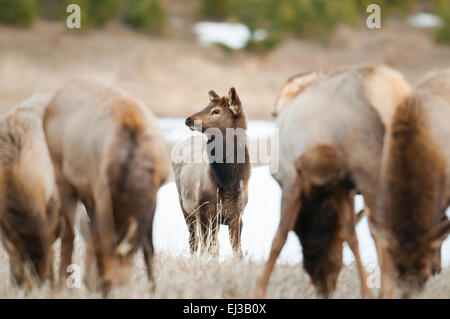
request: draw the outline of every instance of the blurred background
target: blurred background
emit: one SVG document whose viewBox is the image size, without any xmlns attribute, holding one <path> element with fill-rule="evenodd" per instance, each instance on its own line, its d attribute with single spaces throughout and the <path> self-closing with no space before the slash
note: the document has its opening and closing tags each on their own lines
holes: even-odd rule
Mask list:
<svg viewBox="0 0 450 319">
<path fill-rule="evenodd" d="M 274 103 L 285 80 L 293 74 L 309 70 L 363 62 L 382 62 L 402 71 L 411 83 L 430 69 L 450 66 L 450 0 L 173 0 L 0 0 L 0 111 L 6 110 L 34 93 L 53 91 L 75 76 L 89 74 L 118 85 L 143 100 L 158 117 L 184 117 L 206 105 L 208 90 L 213 89 L 224 95 L 230 86 L 235 86 L 251 119 L 269 120 Z M 370 29 L 366 26 L 367 6 L 370 2 L 380 4 L 382 12 L 382 29 Z M 66 27 L 66 6 L 71 3 L 80 4 L 82 29 L 70 29 Z"/>
</svg>

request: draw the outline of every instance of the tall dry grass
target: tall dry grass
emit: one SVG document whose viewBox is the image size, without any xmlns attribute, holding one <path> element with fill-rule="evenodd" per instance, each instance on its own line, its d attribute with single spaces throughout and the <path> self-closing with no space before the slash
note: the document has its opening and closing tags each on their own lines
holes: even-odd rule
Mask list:
<svg viewBox="0 0 450 319">
<path fill-rule="evenodd" d="M 154 292 L 148 281 L 142 252 L 138 252 L 135 257 L 134 271 L 128 284 L 112 291 L 109 298 L 179 298 L 184 299 L 201 298 L 251 298 L 257 281 L 263 270 L 264 266 L 264 261 L 250 261 L 246 259 L 230 258 L 221 261 L 218 257 L 203 253 L 198 253 L 194 256 L 189 257 L 172 255 L 165 252 L 157 251 L 154 260 L 154 275 L 155 281 Z M 293 265 L 277 264 L 271 277 L 266 298 L 318 298 L 309 277 L 303 269 L 301 264 Z M 35 288 L 29 292 L 17 289 L 11 283 L 9 271 L 9 261 L 6 252 L 0 247 L 0 298 L 101 298 L 101 294 L 88 291 L 83 284 L 78 288 L 67 288 L 57 291 L 51 290 L 48 283 L 40 288 Z M 339 276 L 337 289 L 332 298 L 360 298 L 360 289 L 357 269 L 355 263 L 343 268 Z M 418 298 L 450 298 L 450 268 L 445 268 L 440 275 L 430 279 L 425 290 Z M 84 242 L 81 236 L 77 236 L 75 243 L 74 263 L 84 268 Z M 54 249 L 59 250 L 59 243 L 57 242 Z M 56 266 L 59 261 L 57 253 Z"/>
</svg>

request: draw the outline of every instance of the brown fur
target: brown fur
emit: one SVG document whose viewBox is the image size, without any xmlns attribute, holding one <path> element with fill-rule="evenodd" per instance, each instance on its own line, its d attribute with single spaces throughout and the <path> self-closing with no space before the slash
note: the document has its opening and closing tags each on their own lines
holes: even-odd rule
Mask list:
<svg viewBox="0 0 450 319">
<path fill-rule="evenodd" d="M 186 124 L 193 130 L 198 130 L 206 134 L 208 141 L 202 150 L 206 150 L 210 154 L 215 152 L 211 138 L 207 130 L 213 128 L 219 129 L 223 136 L 223 162 L 216 162 L 196 164 L 182 163 L 173 165 L 177 187 L 180 195 L 180 201 L 190 233 L 190 242 L 191 252 L 195 252 L 201 241 L 206 242 L 208 229 L 211 229 L 209 248 L 217 248 L 217 225 L 224 224 L 229 226 L 231 243 L 236 255 L 242 255 L 240 244 L 240 236 L 242 228 L 242 215 L 247 202 L 247 190 L 250 173 L 250 165 L 247 146 L 246 136 L 235 135 L 231 141 L 226 134 L 226 128 L 237 128 L 245 130 L 247 126 L 246 117 L 236 91 L 232 88 L 228 97 L 219 97 L 214 91 L 210 91 L 210 102 L 207 107 L 187 119 Z M 238 152 L 245 152 L 244 163 L 237 163 Z M 200 221 L 201 240 L 197 237 L 196 225 Z M 202 128 L 198 127 L 194 121 L 202 121 Z M 235 152 L 227 155 L 227 151 L 231 146 Z M 215 110 L 219 114 L 212 114 Z M 197 179 L 194 183 L 191 179 Z"/>
<path fill-rule="evenodd" d="M 345 168 L 334 147 L 326 144 L 320 144 L 307 151 L 299 159 L 297 163 L 298 177 L 296 182 L 301 190 L 301 206 L 294 229 L 299 237 L 302 247 L 304 260 L 303 265 L 321 295 L 327 297 L 335 290 L 338 276 L 343 265 L 342 256 L 343 242 L 346 241 L 356 257 L 360 274 L 362 294 L 367 293 L 367 288 L 365 283 L 366 275 L 359 256 L 358 243 L 355 231 L 355 227 L 362 215 L 357 218 L 354 213 L 354 187 L 345 174 Z"/>
<path fill-rule="evenodd" d="M 62 242 L 61 283 L 65 277 L 65 268 L 71 261 L 73 245 L 73 222 L 76 205 L 79 200 L 85 205 L 89 217 L 90 235 L 87 246 L 87 270 L 86 283 L 90 289 L 96 289 L 96 267 L 100 276 L 100 284 L 104 296 L 115 286 L 120 285 L 128 280 L 134 254 L 139 248 L 143 248 L 149 279 L 152 280 L 151 262 L 153 253 L 152 232 L 153 217 L 156 206 L 156 193 L 168 176 L 168 160 L 160 134 L 151 114 L 139 103 L 120 90 L 88 78 L 73 81 L 57 92 L 45 115 L 45 127 L 50 151 L 57 169 L 59 189 L 62 195 L 62 201 L 65 224 Z M 76 134 L 79 129 L 83 135 L 74 139 L 72 134 Z M 97 266 L 93 263 L 95 255 Z"/>
<path fill-rule="evenodd" d="M 381 240 L 379 249 L 384 258 L 382 265 L 383 280 L 388 289 L 383 292 L 388 296 L 393 296 L 396 284 L 401 288 L 404 296 L 422 290 L 429 276 L 440 269 L 440 251 L 441 243 L 450 229 L 445 213 L 447 203 L 444 197 L 444 190 L 447 160 L 437 140 L 430 130 L 430 116 L 424 107 L 426 91 L 429 89 L 425 87 L 416 89 L 418 93 L 406 98 L 396 109 L 391 128 L 386 142 L 382 173 L 380 204 L 380 214 L 373 221 L 377 226 Z M 435 86 L 430 86 L 433 95 Z M 450 83 L 450 77 L 447 77 L 447 83 Z"/>
<path fill-rule="evenodd" d="M 11 275 L 14 284 L 20 286 L 27 285 L 30 289 L 35 281 L 40 284 L 49 279 L 53 282 L 53 251 L 52 244 L 58 236 L 59 216 L 59 197 L 53 172 L 53 168 L 45 141 L 45 137 L 42 125 L 42 107 L 50 101 L 50 96 L 42 95 L 37 95 L 25 102 L 0 120 L 0 228 L 3 244 L 10 257 Z"/>
<path fill-rule="evenodd" d="M 277 123 L 280 130 L 280 168 L 273 175 L 282 188 L 282 194 L 279 226 L 272 243 L 269 259 L 255 291 L 256 298 L 264 296 L 275 263 L 286 241 L 288 232 L 295 229 L 305 247 L 305 267 L 312 277 L 313 282 L 321 293 L 327 297 L 334 289 L 336 277 L 341 267 L 342 242 L 347 241 L 354 253 L 359 270 L 362 296 L 366 296 L 368 292 L 365 277 L 365 271 L 360 259 L 354 227 L 358 218 L 353 215 L 353 198 L 356 192 L 362 194 L 367 210 L 371 213 L 376 210 L 379 171 L 385 128 L 391 110 L 409 91 L 409 86 L 399 73 L 383 65 L 362 65 L 343 67 L 324 72 L 320 71 L 316 77 L 283 104 L 277 118 Z M 296 165 L 297 161 L 311 163 L 307 165 Z M 381 84 L 385 89 L 379 90 L 376 86 Z M 322 255 L 314 252 L 318 250 L 324 250 Z"/>
</svg>

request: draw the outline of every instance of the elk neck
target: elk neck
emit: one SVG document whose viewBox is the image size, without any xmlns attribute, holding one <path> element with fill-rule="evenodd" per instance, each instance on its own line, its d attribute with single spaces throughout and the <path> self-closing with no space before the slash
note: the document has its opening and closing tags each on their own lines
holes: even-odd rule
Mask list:
<svg viewBox="0 0 450 319">
<path fill-rule="evenodd" d="M 228 137 L 226 133 L 223 134 L 222 156 L 218 153 L 219 157 L 215 156 L 216 152 L 215 148 L 219 146 L 217 143 L 213 143 L 214 139 L 209 139 L 207 146 L 208 156 L 210 160 L 210 173 L 212 178 L 221 194 L 228 193 L 227 197 L 234 197 L 229 194 L 240 194 L 241 189 L 246 188 L 250 173 L 250 166 L 246 135 L 244 130 L 244 134 L 232 134 Z"/>
</svg>

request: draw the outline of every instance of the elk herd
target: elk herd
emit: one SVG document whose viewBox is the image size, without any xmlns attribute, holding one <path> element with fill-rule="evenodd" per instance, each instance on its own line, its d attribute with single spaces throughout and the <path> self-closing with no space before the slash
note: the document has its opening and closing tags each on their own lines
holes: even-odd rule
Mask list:
<svg viewBox="0 0 450 319">
<path fill-rule="evenodd" d="M 224 97 L 210 90 L 208 106 L 186 119 L 185 126 L 201 133 L 177 144 L 171 154 L 205 155 L 206 161 L 174 161 L 170 158 L 156 121 L 149 108 L 126 92 L 97 80 L 86 77 L 73 80 L 53 93 L 35 95 L 0 118 L 0 237 L 10 261 L 11 278 L 15 286 L 30 289 L 48 281 L 54 289 L 64 289 L 67 278 L 67 267 L 72 263 L 78 206 L 84 206 L 85 225 L 79 229 L 85 241 L 85 286 L 92 291 L 101 291 L 104 298 L 113 289 L 129 281 L 136 252 L 142 248 L 148 279 L 152 283 L 153 225 L 158 190 L 170 177 L 172 168 L 181 207 L 188 229 L 191 254 L 200 250 L 217 255 L 217 231 L 220 224 L 228 225 L 231 244 L 236 257 L 243 258 L 240 242 L 243 212 L 248 200 L 248 186 L 251 170 L 246 134 L 247 116 L 235 87 Z M 271 274 L 290 231 L 296 232 L 302 246 L 303 266 L 320 296 L 330 297 L 336 288 L 338 276 L 343 266 L 342 249 L 345 241 L 354 254 L 359 274 L 362 297 L 373 297 L 361 259 L 355 228 L 363 216 L 367 216 L 377 253 L 381 280 L 380 298 L 408 297 L 424 288 L 427 279 L 441 271 L 441 244 L 450 232 L 450 222 L 444 213 L 450 204 L 450 69 L 432 72 L 411 88 L 398 71 L 383 65 L 359 65 L 304 73 L 291 77 L 283 87 L 274 112 L 279 133 L 279 169 L 272 175 L 282 189 L 280 220 L 264 270 L 256 284 L 254 296 L 260 298 L 265 296 Z M 354 198 L 357 193 L 364 197 L 365 208 L 355 214 Z M 60 238 L 59 272 L 57 276 L 54 244 Z M 217 137 L 213 130 L 223 135 L 218 156 Z M 229 135 L 226 129 L 239 129 L 243 134 Z"/>
</svg>

